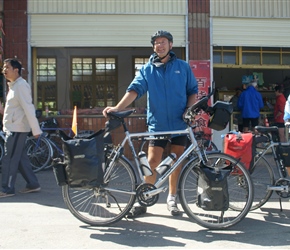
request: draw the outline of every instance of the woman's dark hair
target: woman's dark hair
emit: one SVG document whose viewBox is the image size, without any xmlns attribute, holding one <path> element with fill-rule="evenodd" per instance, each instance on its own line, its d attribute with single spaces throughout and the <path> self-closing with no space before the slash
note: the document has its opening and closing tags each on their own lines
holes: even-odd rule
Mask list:
<svg viewBox="0 0 290 250">
<path fill-rule="evenodd" d="M 13 69 L 18 69 L 19 76 L 20 74 L 21 76 L 22 65 L 20 61 L 18 59 L 14 58 L 7 58 L 9 59 L 5 59 L 4 62 L 5 63 L 10 63 L 10 65 L 11 65 Z"/>
<path fill-rule="evenodd" d="M 280 93 L 284 92 L 283 91 L 283 86 L 281 85 L 276 85 L 274 89 L 276 93 L 278 91 Z"/>
</svg>

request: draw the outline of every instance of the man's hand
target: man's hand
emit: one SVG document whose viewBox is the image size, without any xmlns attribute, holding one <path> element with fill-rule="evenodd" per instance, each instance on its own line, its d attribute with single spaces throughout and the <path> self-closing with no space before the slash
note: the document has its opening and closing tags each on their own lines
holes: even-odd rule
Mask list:
<svg viewBox="0 0 290 250">
<path fill-rule="evenodd" d="M 187 108 L 183 115 L 183 119 L 186 124 L 191 125 L 194 123 L 195 123 L 195 121 L 194 117 L 188 109 Z"/>
<path fill-rule="evenodd" d="M 290 121 L 288 119 L 285 123 L 285 127 L 288 127 L 289 129 L 290 125 Z"/>
<path fill-rule="evenodd" d="M 37 134 L 39 135 L 34 135 L 34 138 L 37 139 L 39 138 L 41 134 Z"/>
<path fill-rule="evenodd" d="M 114 112 L 118 112 L 119 111 L 117 107 L 106 107 L 102 112 L 105 117 L 107 117 L 107 113 Z"/>
</svg>

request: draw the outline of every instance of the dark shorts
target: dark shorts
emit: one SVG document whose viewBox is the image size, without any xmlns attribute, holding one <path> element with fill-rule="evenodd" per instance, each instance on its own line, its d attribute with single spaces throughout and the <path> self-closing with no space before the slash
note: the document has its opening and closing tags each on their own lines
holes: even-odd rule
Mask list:
<svg viewBox="0 0 290 250">
<path fill-rule="evenodd" d="M 185 135 L 183 136 L 177 136 L 172 138 L 168 140 L 150 140 L 149 142 L 149 146 L 158 146 L 163 148 L 164 149 L 169 141 L 172 144 L 170 145 L 175 145 L 186 146 L 187 144 L 187 136 Z"/>
<path fill-rule="evenodd" d="M 254 127 L 259 125 L 259 118 L 243 118 L 243 126 L 245 127 L 249 127 L 250 123 L 251 125 L 251 127 L 254 128 Z"/>
<path fill-rule="evenodd" d="M 277 126 L 279 128 L 285 128 L 285 124 L 283 123 L 274 123 L 273 126 Z"/>
</svg>

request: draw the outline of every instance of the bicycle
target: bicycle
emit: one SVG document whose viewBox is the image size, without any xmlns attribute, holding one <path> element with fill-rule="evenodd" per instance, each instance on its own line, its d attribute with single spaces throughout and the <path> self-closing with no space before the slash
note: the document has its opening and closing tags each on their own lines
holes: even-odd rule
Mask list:
<svg viewBox="0 0 290 250">
<path fill-rule="evenodd" d="M 279 197 L 280 207 L 282 211 L 282 207 L 281 198 L 290 198 L 290 181 L 289 174 L 287 177 L 287 173 L 285 165 L 285 161 L 282 156 L 281 151 L 281 147 L 288 147 L 288 152 L 290 148 L 290 142 L 280 142 L 278 127 L 274 126 L 268 127 L 260 126 L 256 126 L 255 128 L 257 132 L 261 135 L 259 141 L 256 142 L 264 145 L 261 147 L 256 147 L 256 153 L 253 166 L 250 170 L 253 183 L 254 187 L 254 194 L 255 192 L 253 203 L 251 210 L 257 209 L 263 206 L 271 197 L 274 191 L 278 194 Z M 269 153 L 271 153 L 270 157 L 274 158 L 276 172 L 273 169 L 269 162 L 268 158 Z M 276 138 L 274 142 L 273 134 Z"/>
<path fill-rule="evenodd" d="M 47 170 L 53 166 L 53 158 L 63 157 L 63 153 L 60 140 L 59 133 L 60 130 L 71 136 L 73 132 L 72 132 L 71 128 L 59 128 L 57 120 L 54 118 L 52 118 L 47 120 L 40 122 L 40 127 L 43 132 L 37 139 L 30 133 L 26 142 L 26 148 L 28 156 L 30 160 L 31 165 L 34 172 L 38 172 L 42 170 Z M 85 136 L 93 132 L 85 130 L 79 132 L 79 136 Z"/>
<path fill-rule="evenodd" d="M 186 162 L 179 179 L 178 189 L 178 193 L 181 205 L 190 220 L 197 223 L 202 226 L 211 229 L 224 229 L 232 226 L 238 223 L 246 216 L 252 205 L 253 193 L 253 188 L 250 175 L 242 163 L 230 156 L 219 152 L 207 152 L 202 148 L 198 147 L 198 145 L 190 125 L 195 116 L 202 109 L 209 114 L 213 114 L 215 110 L 208 107 L 207 103 L 213 91 L 208 96 L 204 97 L 187 110 L 187 121 L 188 127 L 183 130 L 175 131 L 130 133 L 127 128 L 125 118 L 132 114 L 135 110 L 131 110 L 108 114 L 109 119 L 106 124 L 106 128 L 108 133 L 122 125 L 124 131 L 125 137 L 117 146 L 110 144 L 105 144 L 105 162 L 103 184 L 92 188 L 75 188 L 66 184 L 62 186 L 62 193 L 64 201 L 70 211 L 76 218 L 85 223 L 94 226 L 103 226 L 118 222 L 128 214 L 136 199 L 142 206 L 153 206 L 158 200 L 160 193 L 166 191 L 167 187 L 164 183 L 175 169 L 195 151 L 195 156 Z M 171 136 L 174 135 L 188 135 L 192 142 L 177 161 L 161 175 L 159 177 L 154 185 L 145 183 L 143 175 L 142 167 L 132 142 L 133 138 L 148 138 L 166 136 Z M 229 208 L 221 211 L 208 211 L 198 206 L 198 195 L 197 195 L 199 172 L 198 170 L 204 168 L 213 169 L 219 172 L 228 171 L 229 173 L 226 178 L 228 184 L 229 202 Z M 126 158 L 123 153 L 124 147 L 127 142 L 133 157 L 135 165 Z"/>
<path fill-rule="evenodd" d="M 195 137 L 198 143 L 199 147 L 205 147 L 203 148 L 207 151 L 218 151 L 218 149 L 214 142 L 211 139 L 212 134 L 206 133 L 204 131 L 200 130 L 201 131 L 194 132 Z"/>
</svg>

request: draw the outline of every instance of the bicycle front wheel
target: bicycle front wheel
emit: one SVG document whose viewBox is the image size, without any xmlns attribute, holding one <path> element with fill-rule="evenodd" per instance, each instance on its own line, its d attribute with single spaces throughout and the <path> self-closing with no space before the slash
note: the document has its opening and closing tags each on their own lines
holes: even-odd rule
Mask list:
<svg viewBox="0 0 290 250">
<path fill-rule="evenodd" d="M 43 169 L 50 163 L 52 156 L 52 149 L 50 143 L 47 138 L 43 137 L 45 136 L 40 136 L 40 137 L 36 139 L 36 138 L 32 136 L 27 138 L 25 147 L 26 147 L 28 157 L 33 170 L 35 173 L 38 172 Z"/>
<path fill-rule="evenodd" d="M 229 155 L 221 153 L 207 154 L 208 160 L 206 165 L 215 167 L 221 169 L 229 169 L 232 171 L 227 175 L 227 179 L 229 198 L 229 208 L 224 211 L 208 211 L 198 206 L 198 195 L 197 191 L 198 187 L 198 173 L 194 169 L 200 167 L 199 159 L 195 158 L 191 159 L 186 165 L 179 181 L 179 194 L 180 202 L 185 212 L 191 220 L 204 227 L 210 229 L 225 229 L 237 224 L 245 217 L 251 208 L 253 197 L 253 187 L 250 175 L 242 163 L 237 163 L 237 160 Z"/>
<path fill-rule="evenodd" d="M 251 171 L 251 176 L 254 188 L 254 198 L 251 210 L 254 210 L 259 208 L 263 206 L 270 198 L 273 192 L 273 190 L 268 190 L 268 186 L 270 185 L 270 186 L 274 185 L 275 181 L 274 177 L 274 173 L 271 167 L 268 162 L 265 158 L 264 155 L 256 160 Z"/>
<path fill-rule="evenodd" d="M 85 223 L 94 226 L 103 226 L 112 224 L 122 219 L 129 211 L 133 205 L 135 200 L 136 177 L 133 168 L 127 159 L 123 156 L 121 156 L 118 161 L 116 161 L 111 172 L 110 173 L 108 181 L 100 187 L 96 187 L 91 189 L 87 189 L 73 188 L 67 185 L 63 186 L 62 189 L 63 198 L 69 210 L 76 218 Z"/>
</svg>

